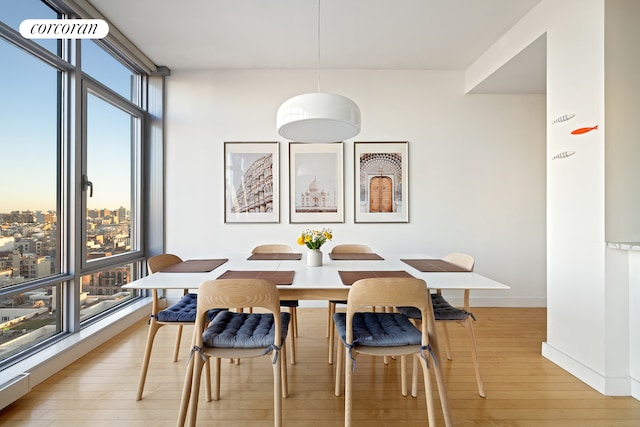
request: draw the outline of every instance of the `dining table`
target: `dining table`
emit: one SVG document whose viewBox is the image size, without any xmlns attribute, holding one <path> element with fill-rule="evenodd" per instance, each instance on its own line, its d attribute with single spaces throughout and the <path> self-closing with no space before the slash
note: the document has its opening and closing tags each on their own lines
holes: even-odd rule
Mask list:
<svg viewBox="0 0 640 427">
<path fill-rule="evenodd" d="M 391 274 L 405 272 L 412 276 L 425 280 L 429 289 L 452 290 L 461 290 L 468 294 L 474 290 L 509 290 L 509 286 L 473 271 L 449 271 L 435 268 L 422 271 L 419 264 L 411 261 L 420 261 L 424 264 L 439 260 L 435 257 L 417 253 L 399 254 L 382 253 L 378 259 L 333 259 L 325 254 L 322 265 L 315 267 L 307 266 L 304 254 L 296 259 L 290 255 L 283 254 L 282 258 L 274 254 L 267 259 L 251 259 L 251 254 L 228 254 L 211 255 L 204 259 L 185 260 L 185 263 L 193 263 L 194 269 L 183 268 L 172 271 L 161 271 L 133 281 L 122 286 L 122 290 L 152 290 L 190 289 L 195 291 L 203 281 L 227 277 L 246 277 L 279 278 L 285 276 L 292 279 L 281 283 L 275 280 L 279 290 L 281 300 L 346 300 L 350 286 L 341 280 L 341 272 L 361 273 L 363 277 L 373 277 L 370 272 L 387 272 Z"/>
</svg>

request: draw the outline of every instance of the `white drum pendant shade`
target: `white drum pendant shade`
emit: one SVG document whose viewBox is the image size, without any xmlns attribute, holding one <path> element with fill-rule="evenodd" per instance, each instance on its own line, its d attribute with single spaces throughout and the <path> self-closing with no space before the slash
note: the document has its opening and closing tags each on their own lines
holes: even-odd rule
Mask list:
<svg viewBox="0 0 640 427">
<path fill-rule="evenodd" d="M 278 110 L 276 123 L 279 134 L 283 137 L 291 141 L 311 143 L 334 142 L 344 141 L 355 136 L 360 132 L 361 124 L 361 116 L 359 108 L 351 99 L 337 94 L 317 92 L 299 95 L 289 99 L 282 104 Z"/>
</svg>

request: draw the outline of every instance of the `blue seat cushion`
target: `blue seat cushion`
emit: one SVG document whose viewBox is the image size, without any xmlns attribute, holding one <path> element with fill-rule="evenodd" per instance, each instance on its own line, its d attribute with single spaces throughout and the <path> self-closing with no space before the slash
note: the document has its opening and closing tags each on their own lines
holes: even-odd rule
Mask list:
<svg viewBox="0 0 640 427">
<path fill-rule="evenodd" d="M 157 313 L 157 321 L 162 322 L 193 322 L 195 323 L 197 311 L 197 294 L 193 293 L 189 293 L 184 296 L 178 302 L 167 308 Z M 222 309 L 211 309 L 207 315 L 207 321 L 211 321 Z"/>
<path fill-rule="evenodd" d="M 213 320 L 203 334 L 203 343 L 205 347 L 240 348 L 259 348 L 268 347 L 274 344 L 274 336 L 275 324 L 273 315 L 270 313 L 239 313 L 227 311 L 221 311 Z M 290 318 L 290 314 L 285 312 L 281 312 L 281 336 L 283 343 L 287 335 Z"/>
<path fill-rule="evenodd" d="M 449 302 L 441 295 L 436 293 L 432 293 L 431 296 L 435 320 L 464 320 L 469 316 L 473 316 L 473 314 L 462 309 L 451 306 Z M 397 307 L 397 310 L 401 313 L 410 318 L 417 319 L 421 319 L 421 314 L 419 310 L 413 307 Z"/>
<path fill-rule="evenodd" d="M 379 313 L 363 312 L 361 313 L 355 313 L 353 319 L 353 344 L 365 346 L 388 346 L 421 345 L 421 333 L 411 322 L 406 316 L 398 313 Z M 346 344 L 346 313 L 335 313 L 333 319 L 340 337 Z"/>
</svg>

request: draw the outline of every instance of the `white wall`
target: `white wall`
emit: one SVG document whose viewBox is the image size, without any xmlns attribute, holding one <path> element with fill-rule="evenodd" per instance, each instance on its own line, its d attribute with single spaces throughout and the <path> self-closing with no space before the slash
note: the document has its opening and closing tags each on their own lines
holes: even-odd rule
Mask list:
<svg viewBox="0 0 640 427">
<path fill-rule="evenodd" d="M 345 141 L 345 223 L 332 225 L 335 240 L 326 245 L 361 242 L 369 245 L 379 252 L 421 252 L 439 257 L 453 251 L 469 252 L 476 257 L 476 271 L 511 286 L 511 291 L 472 293 L 472 304 L 479 306 L 542 306 L 546 305 L 545 168 L 545 99 L 543 95 L 464 95 L 464 72 L 347 70 L 321 70 L 322 90 L 344 94 L 359 104 L 362 114 L 362 130 L 356 141 L 409 141 L 409 224 L 354 224 L 353 182 L 353 140 Z M 275 113 L 280 104 L 291 96 L 316 90 L 316 73 L 311 70 L 232 70 L 228 71 L 178 71 L 168 78 L 166 185 L 166 249 L 185 258 L 205 257 L 226 252 L 248 252 L 254 245 L 267 242 L 281 242 L 295 246 L 298 232 L 314 224 L 288 224 L 288 146 L 275 131 Z M 281 200 L 279 224 L 225 224 L 223 218 L 223 141 L 280 141 L 280 182 Z"/>
<path fill-rule="evenodd" d="M 545 356 L 603 393 L 613 395 L 637 395 L 637 339 L 631 335 L 636 330 L 634 308 L 637 303 L 637 258 L 618 249 L 608 248 L 604 237 L 605 215 L 605 41 L 605 6 L 616 8 L 622 3 L 613 0 L 543 0 L 467 71 L 467 82 L 475 82 L 510 59 L 517 49 L 526 46 L 546 31 L 547 43 L 547 295 L 548 300 L 547 339 L 542 348 Z M 573 129 L 599 125 L 598 130 L 579 135 L 571 135 Z M 551 124 L 554 119 L 565 114 L 575 114 L 575 118 L 559 124 Z M 566 159 L 552 160 L 553 156 L 564 151 L 575 151 L 574 155 Z M 611 44 L 610 49 L 623 48 Z"/>
</svg>

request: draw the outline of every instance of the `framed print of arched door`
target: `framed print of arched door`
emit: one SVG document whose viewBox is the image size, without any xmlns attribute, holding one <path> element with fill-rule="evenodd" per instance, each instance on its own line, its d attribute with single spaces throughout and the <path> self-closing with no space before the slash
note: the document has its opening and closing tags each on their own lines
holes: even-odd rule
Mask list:
<svg viewBox="0 0 640 427">
<path fill-rule="evenodd" d="M 408 222 L 408 188 L 407 184 L 408 170 L 408 142 L 355 142 L 354 146 L 355 198 L 355 222 Z"/>
</svg>

